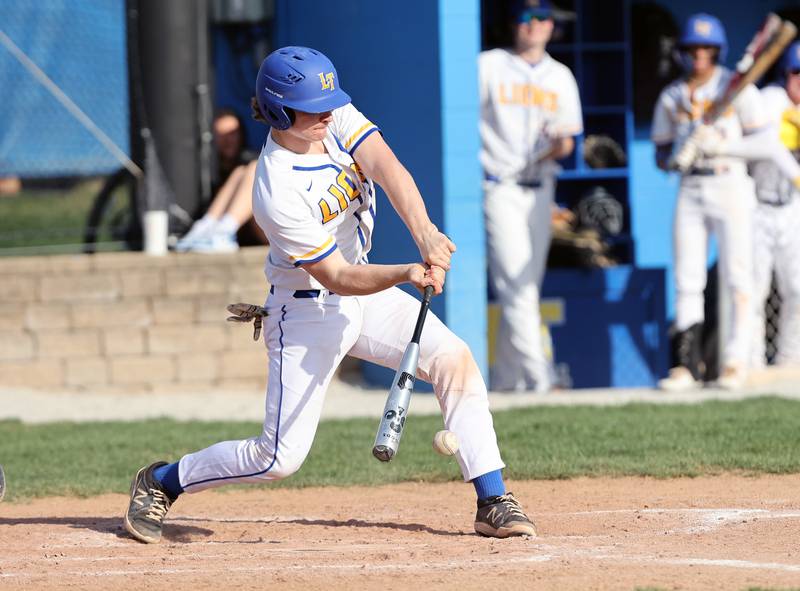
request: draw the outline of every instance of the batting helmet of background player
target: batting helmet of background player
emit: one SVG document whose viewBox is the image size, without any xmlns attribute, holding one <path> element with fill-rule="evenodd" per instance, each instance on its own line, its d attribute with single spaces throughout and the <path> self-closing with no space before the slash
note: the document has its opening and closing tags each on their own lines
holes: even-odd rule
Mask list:
<svg viewBox="0 0 800 591">
<path fill-rule="evenodd" d="M 293 110 L 311 113 L 324 113 L 343 106 L 351 102 L 351 97 L 340 88 L 338 75 L 331 61 L 322 52 L 306 47 L 290 46 L 275 50 L 265 58 L 260 67 L 256 83 L 256 98 L 260 112 L 272 128 L 280 130 L 288 129 L 294 121 Z"/>
<path fill-rule="evenodd" d="M 787 72 L 792 71 L 800 71 L 800 41 L 791 44 L 784 54 L 780 67 L 782 74 L 786 75 Z"/>
<path fill-rule="evenodd" d="M 705 13 L 697 13 L 688 18 L 678 41 L 679 55 L 679 60 L 684 69 L 688 70 L 692 69 L 692 59 L 685 49 L 692 46 L 712 46 L 718 48 L 717 63 L 724 62 L 728 48 L 726 33 L 721 21 L 715 16 Z"/>
</svg>

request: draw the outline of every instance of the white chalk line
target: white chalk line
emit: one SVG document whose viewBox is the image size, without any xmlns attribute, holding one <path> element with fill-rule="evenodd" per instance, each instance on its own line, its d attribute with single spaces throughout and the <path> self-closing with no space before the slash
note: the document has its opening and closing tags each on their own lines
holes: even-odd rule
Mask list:
<svg viewBox="0 0 800 591">
<path fill-rule="evenodd" d="M 221 523 L 249 523 L 258 524 L 283 523 L 299 521 L 331 521 L 330 517 L 302 515 L 278 515 L 257 517 L 247 516 L 217 517 L 199 516 L 180 514 L 170 515 L 166 522 L 198 522 Z"/>
<path fill-rule="evenodd" d="M 543 515 L 570 516 L 584 515 L 588 516 L 606 514 L 634 514 L 638 513 L 651 514 L 679 514 L 683 513 L 688 514 L 714 514 L 718 513 L 725 514 L 754 514 L 773 515 L 781 518 L 786 517 L 795 517 L 800 516 L 800 512 L 788 510 L 777 510 L 742 508 L 653 508 L 649 507 L 640 509 L 623 509 L 549 513 L 539 513 Z"/>
<path fill-rule="evenodd" d="M 800 564 L 792 564 L 731 559 L 714 559 L 701 557 L 671 558 L 643 555 L 609 554 L 610 547 L 596 547 L 589 550 L 573 548 L 559 548 L 534 542 L 530 550 L 548 551 L 540 555 L 510 556 L 500 559 L 472 558 L 439 562 L 422 562 L 368 565 L 361 563 L 339 564 L 313 564 L 274 566 L 244 566 L 202 570 L 210 574 L 219 572 L 278 573 L 297 570 L 378 572 L 395 571 L 443 570 L 455 568 L 483 568 L 495 565 L 545 563 L 553 560 L 582 558 L 596 561 L 674 566 L 690 565 L 792 572 L 800 572 Z M 704 525 L 681 528 L 682 532 L 712 531 L 727 523 L 744 519 L 789 519 L 800 518 L 800 511 L 735 508 L 711 509 L 694 508 L 676 509 L 647 508 L 572 512 L 568 513 L 547 513 L 554 516 L 616 514 L 681 514 L 699 516 Z M 378 552 L 430 547 L 430 543 L 410 544 L 354 544 L 290 549 L 269 547 L 269 553 L 289 555 L 312 552 Z M 91 572 L 73 571 L 64 574 L 79 577 L 108 577 L 153 574 L 171 575 L 197 572 L 196 566 L 188 569 L 175 568 L 111 570 Z M 219 518 L 209 519 L 181 515 L 170 521 L 193 521 L 270 523 L 300 519 L 308 520 L 313 519 L 308 517 L 242 518 Z M 152 557 L 133 556 L 127 557 L 116 556 L 95 558 L 83 557 L 49 556 L 44 559 L 60 562 L 100 562 L 112 560 L 152 561 Z M 0 578 L 34 578 L 40 575 L 23 572 L 15 573 L 2 572 Z M 204 540 L 185 544 L 213 546 L 222 542 Z M 550 539 L 569 537 L 573 539 L 590 539 L 598 536 L 554 536 Z M 202 555 L 208 559 L 229 558 L 228 554 Z"/>
<path fill-rule="evenodd" d="M 202 569 L 203 573 L 211 574 L 236 572 L 245 573 L 279 573 L 304 570 L 329 571 L 385 572 L 431 570 L 447 570 L 470 567 L 483 568 L 490 566 L 529 563 L 538 563 L 550 561 L 553 557 L 549 555 L 510 557 L 499 559 L 483 559 L 473 558 L 462 560 L 452 560 L 440 562 L 420 562 L 372 565 L 361 563 L 337 564 L 312 564 L 277 566 L 234 566 L 217 569 Z M 60 574 L 81 577 L 106 577 L 159 574 L 164 575 L 198 573 L 200 569 L 192 568 L 164 568 L 137 570 L 132 569 L 100 571 L 96 572 L 68 571 Z M 22 573 L 0 573 L 0 578 L 33 578 L 41 575 Z"/>
<path fill-rule="evenodd" d="M 277 547 L 269 540 L 254 540 L 244 540 L 249 543 L 259 543 L 269 547 L 268 554 L 283 554 L 287 555 L 309 553 L 358 553 L 367 551 L 376 552 L 384 552 L 395 551 L 399 548 L 397 544 L 362 544 L 352 545 L 346 544 L 331 546 L 319 546 L 309 545 L 304 547 L 288 548 Z M 141 559 L 150 560 L 150 557 L 140 556 L 120 557 L 122 556 L 96 558 L 90 557 L 79 557 L 57 556 L 59 561 L 96 561 L 124 559 L 137 560 Z M 241 542 L 241 540 L 227 541 L 198 541 L 178 542 L 174 544 L 179 547 L 214 546 L 222 547 L 234 543 Z M 408 550 L 429 548 L 432 544 L 426 543 L 413 543 L 411 544 L 402 544 L 402 548 Z M 59 545 L 47 545 L 46 548 L 51 550 L 67 548 L 75 548 L 75 545 L 57 544 Z M 139 543 L 132 540 L 128 542 L 109 544 L 109 547 L 126 547 Z M 204 554 L 202 558 L 222 558 L 229 555 Z M 16 562 L 29 562 L 30 558 L 16 560 Z M 44 556 L 45 560 L 54 556 Z M 91 547 L 100 547 L 93 544 Z"/>
<path fill-rule="evenodd" d="M 800 565 L 771 562 L 762 562 L 728 559 L 712 559 L 699 557 L 677 558 L 664 558 L 645 555 L 628 555 L 594 554 L 590 551 L 578 551 L 576 552 L 564 552 L 559 555 L 547 554 L 531 556 L 508 556 L 496 559 L 473 558 L 438 562 L 411 562 L 373 565 L 360 563 L 338 564 L 313 564 L 274 566 L 230 566 L 218 569 L 200 569 L 204 574 L 241 573 L 271 573 L 276 574 L 298 571 L 318 571 L 338 572 L 357 571 L 361 573 L 420 571 L 433 571 L 474 568 L 483 569 L 488 567 L 545 563 L 562 558 L 566 559 L 583 558 L 595 561 L 617 563 L 632 563 L 662 566 L 702 566 L 789 572 L 800 572 Z M 61 572 L 59 576 L 72 576 L 80 578 L 92 578 L 133 576 L 138 575 L 172 575 L 197 574 L 199 569 L 195 566 L 187 568 L 154 568 L 98 571 L 94 572 L 76 571 Z M 43 576 L 38 574 L 24 573 L 0 573 L 0 579 L 5 578 L 29 579 Z"/>
<path fill-rule="evenodd" d="M 701 520 L 701 524 L 684 527 L 675 527 L 665 530 L 668 534 L 687 533 L 708 533 L 727 525 L 745 520 L 792 519 L 800 518 L 800 512 L 791 510 L 777 510 L 738 508 L 695 508 L 673 509 L 647 508 L 643 509 L 629 509 L 588 511 L 552 514 L 562 516 L 590 516 L 603 514 L 632 515 L 678 515 L 685 514 L 691 516 L 697 515 Z"/>
</svg>

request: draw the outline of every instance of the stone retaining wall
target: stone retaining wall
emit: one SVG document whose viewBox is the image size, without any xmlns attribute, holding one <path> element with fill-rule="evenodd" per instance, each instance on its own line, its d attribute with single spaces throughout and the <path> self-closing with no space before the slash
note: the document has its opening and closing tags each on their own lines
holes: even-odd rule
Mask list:
<svg viewBox="0 0 800 591">
<path fill-rule="evenodd" d="M 252 341 L 252 326 L 226 322 L 226 304 L 236 302 L 263 303 L 268 287 L 262 271 L 267 247 L 252 247 L 233 254 L 204 255 L 189 253 L 152 257 L 136 252 L 52 256 L 0 258 L 0 387 L 105 391 L 191 391 L 201 389 L 264 388 L 267 368 L 263 342 Z"/>
</svg>

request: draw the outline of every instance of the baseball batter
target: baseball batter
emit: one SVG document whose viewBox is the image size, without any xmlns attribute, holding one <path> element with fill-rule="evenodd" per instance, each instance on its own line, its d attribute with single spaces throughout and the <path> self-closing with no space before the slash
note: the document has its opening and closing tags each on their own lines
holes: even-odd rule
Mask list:
<svg viewBox="0 0 800 591">
<path fill-rule="evenodd" d="M 800 364 L 800 264 L 797 257 L 800 252 L 800 194 L 796 181 L 781 173 L 776 164 L 768 160 L 762 160 L 752 164 L 751 173 L 756 183 L 757 204 L 754 223 L 754 256 L 757 263 L 754 267 L 755 325 L 753 344 L 752 365 L 759 368 L 765 364 L 765 329 L 764 306 L 770 292 L 773 269 L 775 273 L 777 286 L 782 299 L 780 315 L 779 339 L 775 364 Z M 773 133 L 778 135 L 784 146 L 797 158 L 800 154 L 800 43 L 796 42 L 789 47 L 782 62 L 783 85 L 771 85 L 761 91 L 765 110 Z"/>
<path fill-rule="evenodd" d="M 133 481 L 125 527 L 138 541 L 159 542 L 165 513 L 178 496 L 232 483 L 262 482 L 285 478 L 299 469 L 311 447 L 328 385 L 345 354 L 396 369 L 410 338 L 419 309 L 419 302 L 394 286 L 409 282 L 420 290 L 430 285 L 440 294 L 455 246 L 432 224 L 413 179 L 388 148 L 377 128 L 352 105 L 349 96 L 342 90 L 333 64 L 320 52 L 305 47 L 285 47 L 267 56 L 259 71 L 254 102 L 256 117 L 272 128 L 260 155 L 253 193 L 253 214 L 272 245 L 264 268 L 270 287 L 265 333 L 269 370 L 263 433 L 247 440 L 222 442 L 169 464 L 159 462 L 140 469 Z M 432 383 L 447 427 L 461 442 L 456 456 L 465 479 L 474 483 L 479 502 L 474 527 L 479 534 L 497 537 L 535 534 L 534 527 L 510 492 L 506 492 L 500 470 L 504 467 L 497 444 L 484 383 L 468 347 L 436 317 L 430 314 L 421 340 L 418 376 Z M 368 262 L 376 209 L 374 180 L 381 184 L 415 240 L 423 262 L 400 265 L 377 265 Z"/>
<path fill-rule="evenodd" d="M 706 284 L 707 243 L 711 232 L 716 236 L 720 268 L 724 282 L 731 290 L 732 313 L 723 352 L 719 386 L 733 389 L 741 386 L 746 376 L 751 338 L 753 296 L 752 277 L 752 224 L 755 196 L 753 180 L 748 176 L 745 159 L 723 155 L 709 156 L 701 154 L 682 177 L 675 212 L 673 234 L 676 295 L 675 309 L 676 349 L 677 364 L 659 384 L 662 389 L 675 390 L 691 388 L 700 380 L 700 336 L 704 319 L 703 291 Z M 714 99 L 723 92 L 732 73 L 718 64 L 726 58 L 727 42 L 723 26 L 715 16 L 701 13 L 688 18 L 679 40 L 680 57 L 687 75 L 665 88 L 658 99 L 653 120 L 652 139 L 656 146 L 656 159 L 660 168 L 671 169 L 671 155 L 677 154 Z M 752 85 L 743 90 L 730 109 L 717 120 L 709 134 L 733 143 L 765 126 L 766 122 L 758 90 Z"/>
<path fill-rule="evenodd" d="M 492 369 L 491 386 L 493 390 L 519 391 L 526 390 L 547 391 L 550 387 L 550 369 L 541 344 L 539 296 L 550 240 L 551 209 L 553 205 L 558 166 L 554 160 L 570 155 L 574 147 L 573 136 L 582 133 L 582 116 L 577 86 L 571 71 L 546 53 L 545 48 L 553 32 L 553 10 L 548 1 L 525 0 L 515 5 L 514 49 L 495 49 L 482 52 L 479 58 L 479 74 L 481 113 L 480 130 L 482 142 L 481 159 L 484 170 L 484 204 L 490 281 L 502 307 L 497 338 L 496 361 Z"/>
</svg>

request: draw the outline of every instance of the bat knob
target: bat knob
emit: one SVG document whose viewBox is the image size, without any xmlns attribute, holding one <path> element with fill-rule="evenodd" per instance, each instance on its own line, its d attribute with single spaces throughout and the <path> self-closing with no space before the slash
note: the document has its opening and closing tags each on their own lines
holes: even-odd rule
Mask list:
<svg viewBox="0 0 800 591">
<path fill-rule="evenodd" d="M 383 462 L 389 462 L 393 458 L 394 454 L 394 450 L 384 445 L 376 445 L 372 451 L 374 457 Z"/>
</svg>

